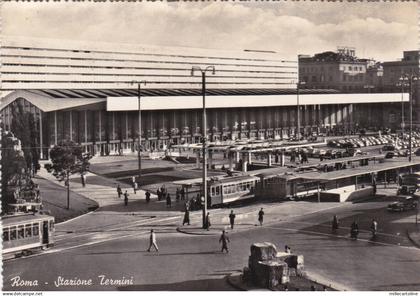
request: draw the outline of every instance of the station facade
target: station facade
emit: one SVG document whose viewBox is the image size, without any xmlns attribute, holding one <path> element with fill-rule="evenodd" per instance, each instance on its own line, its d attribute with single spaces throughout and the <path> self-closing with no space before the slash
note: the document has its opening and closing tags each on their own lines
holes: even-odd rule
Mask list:
<svg viewBox="0 0 420 296">
<path fill-rule="evenodd" d="M 64 140 L 71 140 L 81 144 L 91 153 L 105 155 L 137 149 L 139 111 L 135 104 L 138 94 L 137 83 L 146 80 L 146 85 L 141 84 L 141 95 L 142 145 L 149 151 L 163 149 L 171 144 L 192 143 L 200 142 L 202 130 L 201 89 L 201 76 L 191 76 L 191 67 L 215 66 L 216 73 L 207 72 L 207 131 L 210 141 L 245 139 L 283 139 L 295 135 L 297 125 L 297 102 L 300 101 L 300 131 L 307 134 L 335 131 L 347 132 L 356 128 L 390 126 L 399 126 L 401 104 L 409 99 L 406 94 L 396 93 L 359 93 L 345 94 L 333 89 L 314 89 L 297 91 L 298 67 L 297 60 L 284 59 L 281 53 L 246 50 L 242 51 L 228 51 L 188 48 L 173 48 L 120 44 L 72 42 L 58 40 L 5 38 L 2 47 L 2 99 L 0 105 L 0 113 L 3 129 L 10 130 L 17 105 L 34 114 L 42 159 L 48 157 L 48 149 Z"/>
</svg>

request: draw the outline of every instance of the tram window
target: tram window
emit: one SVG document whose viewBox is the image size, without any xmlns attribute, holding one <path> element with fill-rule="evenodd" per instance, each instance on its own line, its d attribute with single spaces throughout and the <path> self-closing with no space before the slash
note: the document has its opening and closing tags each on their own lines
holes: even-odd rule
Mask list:
<svg viewBox="0 0 420 296">
<path fill-rule="evenodd" d="M 54 225 L 54 221 L 50 220 L 49 224 L 50 230 L 53 230 Z"/>
<path fill-rule="evenodd" d="M 9 230 L 7 229 L 8 230 L 3 230 L 3 241 L 9 241 Z"/>
<path fill-rule="evenodd" d="M 10 232 L 10 240 L 16 240 L 17 236 L 16 229 L 16 227 L 11 227 Z"/>
<path fill-rule="evenodd" d="M 24 237 L 24 227 L 25 226 L 21 225 L 19 226 L 18 227 L 18 239 L 23 239 Z"/>
<path fill-rule="evenodd" d="M 33 229 L 33 234 L 34 236 L 39 235 L 39 224 L 37 223 L 38 224 L 34 224 Z"/>
<path fill-rule="evenodd" d="M 216 194 L 217 196 L 220 195 L 220 188 L 218 185 L 216 188 Z"/>
<path fill-rule="evenodd" d="M 31 237 L 32 235 L 32 226 L 31 224 L 27 224 L 26 226 L 25 224 L 25 237 Z"/>
</svg>

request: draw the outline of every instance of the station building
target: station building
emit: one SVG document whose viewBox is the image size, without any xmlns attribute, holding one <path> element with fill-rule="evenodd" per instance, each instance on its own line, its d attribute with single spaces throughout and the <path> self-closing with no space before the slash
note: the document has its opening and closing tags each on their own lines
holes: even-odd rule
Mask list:
<svg viewBox="0 0 420 296">
<path fill-rule="evenodd" d="M 48 157 L 48 149 L 64 140 L 72 140 L 84 146 L 86 150 L 94 154 L 109 155 L 121 150 L 131 151 L 136 149 L 139 116 L 137 99 L 138 93 L 137 82 L 146 81 L 146 85 L 141 84 L 141 127 L 142 144 L 146 150 L 158 150 L 173 144 L 200 142 L 202 130 L 202 102 L 201 73 L 191 76 L 191 67 L 215 66 L 215 75 L 208 71 L 206 82 L 207 131 L 210 141 L 244 139 L 283 139 L 294 135 L 297 127 L 297 101 L 300 106 L 300 126 L 303 133 L 317 133 L 340 129 L 344 131 L 360 127 L 399 126 L 399 111 L 402 101 L 408 101 L 408 95 L 399 93 L 345 93 L 332 89 L 295 89 L 298 78 L 298 59 L 285 59 L 279 52 L 250 50 L 236 51 L 135 45 L 5 37 L 1 48 L 2 76 L 0 111 L 2 126 L 5 130 L 10 130 L 15 107 L 21 105 L 28 111 L 34 114 L 42 159 Z"/>
</svg>

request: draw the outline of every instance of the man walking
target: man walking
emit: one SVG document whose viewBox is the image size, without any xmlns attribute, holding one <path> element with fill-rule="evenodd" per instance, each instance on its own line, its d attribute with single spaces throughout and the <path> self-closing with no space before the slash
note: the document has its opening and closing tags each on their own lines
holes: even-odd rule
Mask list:
<svg viewBox="0 0 420 296">
<path fill-rule="evenodd" d="M 231 212 L 229 216 L 230 224 L 232 230 L 234 227 L 234 223 L 236 216 L 233 212 L 233 210 L 231 210 Z"/>
<path fill-rule="evenodd" d="M 262 207 L 258 213 L 258 220 L 260 224 L 261 227 L 263 223 L 263 219 L 264 213 L 263 208 Z"/>
<path fill-rule="evenodd" d="M 186 207 L 184 215 L 183 224 L 184 226 L 185 224 L 186 222 L 189 226 L 190 224 L 189 211 L 188 207 Z"/>
<path fill-rule="evenodd" d="M 117 186 L 117 193 L 119 198 L 121 198 L 122 192 L 122 190 L 119 184 Z"/>
<path fill-rule="evenodd" d="M 223 229 L 222 234 L 219 240 L 219 244 L 220 242 L 222 243 L 222 247 L 221 252 L 223 253 L 224 250 L 226 250 L 226 253 L 229 253 L 228 246 L 228 242 L 230 242 L 230 241 L 225 232 L 225 229 L 224 231 Z"/>
<path fill-rule="evenodd" d="M 166 196 L 166 203 L 167 207 L 171 208 L 171 198 L 169 193 L 167 193 Z"/>
<path fill-rule="evenodd" d="M 128 199 L 129 193 L 128 195 L 127 189 L 124 194 L 124 203 L 126 207 L 128 204 Z"/>
<path fill-rule="evenodd" d="M 150 201 L 150 197 L 151 195 L 149 191 L 146 191 L 145 195 L 146 199 L 146 202 L 149 203 Z"/>
<path fill-rule="evenodd" d="M 134 193 L 135 195 L 138 189 L 138 183 L 136 182 L 134 182 L 133 187 Z"/>
<path fill-rule="evenodd" d="M 205 225 L 208 232 L 210 227 L 211 226 L 209 213 L 207 213 L 206 219 L 205 223 L 206 221 Z"/>
<path fill-rule="evenodd" d="M 147 252 L 150 252 L 152 246 L 154 247 L 157 252 L 159 252 L 158 245 L 157 247 L 156 235 L 153 229 L 152 228 L 150 234 L 150 238 L 149 249 L 148 247 Z"/>
<path fill-rule="evenodd" d="M 81 175 L 81 179 L 82 185 L 84 188 L 86 185 L 86 176 L 82 173 Z"/>
</svg>

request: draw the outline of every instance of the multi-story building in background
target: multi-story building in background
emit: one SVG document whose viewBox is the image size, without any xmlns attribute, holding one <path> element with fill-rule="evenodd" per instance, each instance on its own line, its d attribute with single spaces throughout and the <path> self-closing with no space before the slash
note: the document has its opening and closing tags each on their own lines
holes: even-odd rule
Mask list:
<svg viewBox="0 0 420 296">
<path fill-rule="evenodd" d="M 382 80 L 382 71 L 381 66 L 369 59 L 361 59 L 356 57 L 356 52 L 354 48 L 344 47 L 339 47 L 337 52 L 328 51 L 316 54 L 313 56 L 303 55 L 299 56 L 299 79 L 303 83 L 302 88 L 313 89 L 335 89 L 341 92 L 357 93 L 358 92 L 375 92 L 381 90 Z"/>
<path fill-rule="evenodd" d="M 403 51 L 403 57 L 401 60 L 384 62 L 383 65 L 383 84 L 386 92 L 407 92 L 409 87 L 408 81 L 401 83 L 403 81 L 399 80 L 404 76 L 408 76 L 413 75 L 419 77 L 420 71 L 420 50 L 413 50 L 409 51 Z M 416 80 L 412 85 L 413 103 L 413 120 L 417 127 L 420 120 L 420 81 Z M 407 115 L 408 108 L 405 108 L 405 117 L 408 118 L 408 113 Z"/>
</svg>

